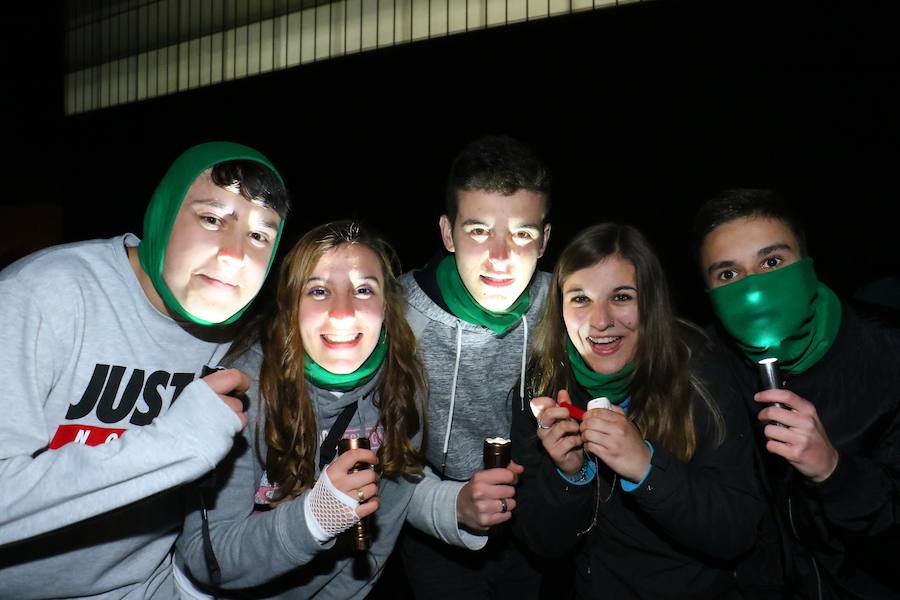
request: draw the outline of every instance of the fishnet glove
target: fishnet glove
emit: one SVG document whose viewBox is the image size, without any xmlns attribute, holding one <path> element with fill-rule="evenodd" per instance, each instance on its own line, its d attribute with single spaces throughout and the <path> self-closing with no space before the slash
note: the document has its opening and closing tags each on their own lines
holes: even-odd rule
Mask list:
<svg viewBox="0 0 900 600">
<path fill-rule="evenodd" d="M 327 469 L 322 471 L 312 490 L 307 494 L 304 508 L 305 516 L 314 537 L 323 543 L 352 526 L 360 520 L 355 510 L 359 505 L 358 501 L 343 493 L 335 487 L 328 476 Z"/>
</svg>

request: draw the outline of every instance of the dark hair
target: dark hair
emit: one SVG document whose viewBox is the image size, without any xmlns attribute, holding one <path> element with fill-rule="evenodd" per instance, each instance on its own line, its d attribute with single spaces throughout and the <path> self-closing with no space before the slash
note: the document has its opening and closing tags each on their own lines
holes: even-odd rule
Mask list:
<svg viewBox="0 0 900 600">
<path fill-rule="evenodd" d="M 617 256 L 634 265 L 638 295 L 639 337 L 633 360 L 635 369 L 632 375 L 629 417 L 645 437 L 658 441 L 670 452 L 684 460 L 690 459 L 696 448 L 696 436 L 693 418 L 691 391 L 696 390 L 704 400 L 709 409 L 721 437 L 724 427 L 721 416 L 702 383 L 692 375 L 689 364 L 691 352 L 684 336 L 690 324 L 678 321 L 673 315 L 666 278 L 661 263 L 646 238 L 634 226 L 612 223 L 602 223 L 585 229 L 575 236 L 561 253 L 555 267 L 545 312 L 536 330 L 529 372 L 532 390 L 536 396 L 553 395 L 569 386 L 570 368 L 565 343 L 568 337 L 562 310 L 562 291 L 567 278 L 576 271 L 590 267 L 612 256 Z"/>
<path fill-rule="evenodd" d="M 550 196 L 551 180 L 548 168 L 530 147 L 511 137 L 504 135 L 490 135 L 474 140 L 464 147 L 454 160 L 449 174 L 446 191 L 446 213 L 452 225 L 455 221 L 458 211 L 458 191 L 479 190 L 501 194 L 507 196 L 523 189 L 542 194 L 545 198 L 545 221 L 550 209 Z"/>
<path fill-rule="evenodd" d="M 280 269 L 276 299 L 277 306 L 263 335 L 262 344 L 264 356 L 260 376 L 260 402 L 264 409 L 268 456 L 264 459 L 269 480 L 280 485 L 281 491 L 277 501 L 295 497 L 315 483 L 315 456 L 320 442 L 313 407 L 308 395 L 303 365 L 305 353 L 299 329 L 299 299 L 314 268 L 325 253 L 344 244 L 358 244 L 371 249 L 378 258 L 384 278 L 385 324 L 388 347 L 377 386 L 377 402 L 380 423 L 384 431 L 384 440 L 378 451 L 380 472 L 391 477 L 417 475 L 422 471 L 422 457 L 410 440 L 424 427 L 417 408 L 417 398 L 424 399 L 427 391 L 423 368 L 416 354 L 416 340 L 404 316 L 405 296 L 398 278 L 400 270 L 396 253 L 381 236 L 355 221 L 338 221 L 316 227 L 303 236 L 287 254 Z"/>
<path fill-rule="evenodd" d="M 781 197 L 772 190 L 748 188 L 734 188 L 722 191 L 705 202 L 698 211 L 695 217 L 692 232 L 694 256 L 699 264 L 701 247 L 706 237 L 719 226 L 739 218 L 750 217 L 766 218 L 779 220 L 787 226 L 797 239 L 801 256 L 807 256 L 806 236 L 797 214 Z"/>
<path fill-rule="evenodd" d="M 274 210 L 282 219 L 286 218 L 290 210 L 290 201 L 288 192 L 278 176 L 270 169 L 261 163 L 250 160 L 229 160 L 216 164 L 211 170 L 210 176 L 213 183 L 221 188 L 234 188 L 247 200 Z"/>
</svg>

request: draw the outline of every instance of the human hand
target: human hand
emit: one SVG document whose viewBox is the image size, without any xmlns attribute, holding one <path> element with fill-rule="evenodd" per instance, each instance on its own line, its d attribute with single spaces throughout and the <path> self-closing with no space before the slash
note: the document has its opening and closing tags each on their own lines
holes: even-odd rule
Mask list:
<svg viewBox="0 0 900 600">
<path fill-rule="evenodd" d="M 561 390 L 558 394 L 559 403 L 548 397 L 541 397 L 531 400 L 532 411 L 535 413 L 538 425 L 537 434 L 545 450 L 560 470 L 571 478 L 580 470 L 585 459 L 582 449 L 582 441 L 579 424 L 570 415 L 568 410 L 558 404 L 571 403 L 567 390 Z"/>
<path fill-rule="evenodd" d="M 803 475 L 817 483 L 824 481 L 833 473 L 838 461 L 838 452 L 832 445 L 812 403 L 788 390 L 782 389 L 760 391 L 753 397 L 756 402 L 769 404 L 758 413 L 758 419 L 765 423 L 764 434 L 768 440 L 766 446 L 768 451 L 784 458 Z M 782 407 L 773 405 L 778 402 Z"/>
<path fill-rule="evenodd" d="M 244 411 L 243 401 L 239 396 L 248 390 L 250 384 L 250 380 L 247 375 L 237 369 L 221 369 L 201 378 L 238 417 L 241 422 L 241 430 L 247 425 L 248 419 Z"/>
<path fill-rule="evenodd" d="M 632 482 L 637 482 L 642 479 L 650 463 L 650 451 L 639 432 L 632 422 L 628 420 L 622 408 L 614 405 L 609 408 L 598 408 L 587 411 L 581 424 L 581 436 L 584 441 L 584 448 L 599 458 L 621 477 Z"/>
<path fill-rule="evenodd" d="M 329 478 L 333 486 L 339 491 L 360 503 L 355 512 L 361 519 L 375 512 L 380 507 L 377 484 L 379 477 L 376 471 L 371 468 L 355 469 L 357 462 L 372 465 L 378 464 L 376 453 L 368 449 L 357 448 L 345 452 L 339 455 L 326 469 Z"/>
<path fill-rule="evenodd" d="M 513 461 L 508 466 L 503 468 L 495 468 L 476 471 L 472 478 L 463 486 L 457 497 L 457 517 L 459 524 L 470 530 L 477 531 L 486 531 L 493 526 L 509 520 L 516 506 L 515 493 L 515 486 L 518 477 L 525 469 Z"/>
</svg>

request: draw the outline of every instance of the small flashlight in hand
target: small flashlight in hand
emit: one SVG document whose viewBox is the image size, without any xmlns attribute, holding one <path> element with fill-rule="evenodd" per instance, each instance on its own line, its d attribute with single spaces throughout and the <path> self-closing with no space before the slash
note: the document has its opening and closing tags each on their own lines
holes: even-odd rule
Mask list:
<svg viewBox="0 0 900 600">
<path fill-rule="evenodd" d="M 369 516 L 359 519 L 355 526 L 355 530 L 354 543 L 357 550 L 365 551 L 370 549 L 371 545 L 371 535 L 369 529 Z M 357 438 L 342 438 L 338 444 L 338 453 L 342 454 L 347 451 L 360 448 L 365 449 L 370 449 L 369 439 L 365 437 Z M 356 472 L 373 467 L 367 463 L 357 462 L 349 472 Z"/>
<path fill-rule="evenodd" d="M 758 371 L 762 390 L 778 389 L 782 389 L 783 387 L 778 366 L 778 358 L 766 358 L 758 361 Z M 785 408 L 781 403 L 776 402 L 772 405 L 779 408 Z M 783 427 L 783 423 L 772 422 Z"/>
<path fill-rule="evenodd" d="M 498 437 L 494 438 L 485 438 L 483 446 L 483 461 L 486 468 L 505 468 L 511 463 L 511 444 L 509 439 Z"/>
</svg>

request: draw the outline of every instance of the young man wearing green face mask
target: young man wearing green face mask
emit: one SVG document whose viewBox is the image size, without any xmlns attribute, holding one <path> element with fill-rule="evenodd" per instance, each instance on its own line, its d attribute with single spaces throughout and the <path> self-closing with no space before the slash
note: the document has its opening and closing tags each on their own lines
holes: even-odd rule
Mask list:
<svg viewBox="0 0 900 600">
<path fill-rule="evenodd" d="M 5 416 L 0 422 L 0 591 L 9 598 L 175 598 L 169 553 L 184 514 L 183 486 L 209 471 L 226 454 L 246 420 L 238 393 L 249 385 L 245 374 L 228 369 L 200 378 L 206 367 L 215 367 L 227 350 L 233 324 L 255 298 L 271 265 L 289 203 L 282 180 L 267 159 L 252 148 L 219 141 L 191 147 L 174 162 L 155 191 L 145 216 L 143 241 L 132 234 L 50 248 L 20 260 L 0 273 L 0 334 L 8 350 L 1 367 Z"/>
<path fill-rule="evenodd" d="M 720 326 L 717 330 L 757 428 L 762 470 L 782 539 L 768 557 L 780 556 L 788 592 L 803 598 L 897 598 L 900 593 L 900 575 L 895 562 L 900 541 L 900 333 L 863 320 L 816 278 L 812 260 L 806 254 L 804 235 L 788 208 L 770 191 L 741 189 L 724 192 L 704 204 L 694 222 L 702 271 Z M 756 365 L 765 358 L 777 358 L 784 389 L 762 390 Z"/>
<path fill-rule="evenodd" d="M 539 576 L 504 523 L 514 516 L 516 476 L 523 471 L 520 465 L 487 469 L 482 462 L 484 438 L 509 437 L 511 422 L 510 390 L 524 384 L 524 369 L 530 349 L 529 331 L 534 330 L 547 297 L 549 274 L 535 270 L 549 239 L 548 213 L 550 188 L 549 171 L 529 147 L 507 136 L 486 136 L 467 145 L 454 160 L 447 186 L 446 213 L 440 217 L 441 238 L 447 253 L 420 270 L 406 274 L 402 280 L 407 293 L 407 315 L 427 372 L 429 387 L 426 478 L 416 487 L 407 521 L 434 538 L 410 529 L 401 544 L 406 572 L 416 597 L 429 599 L 534 598 L 539 591 Z"/>
</svg>

